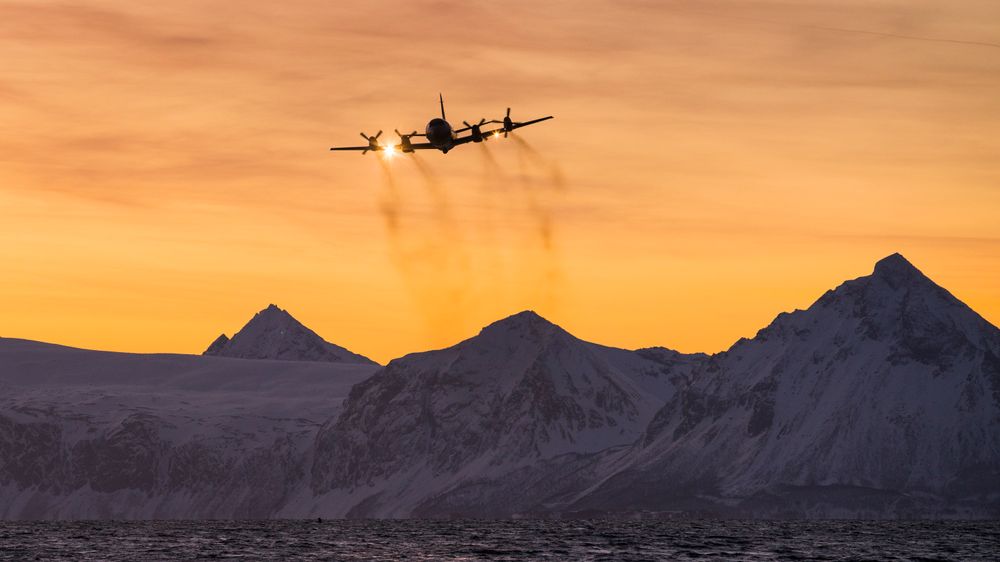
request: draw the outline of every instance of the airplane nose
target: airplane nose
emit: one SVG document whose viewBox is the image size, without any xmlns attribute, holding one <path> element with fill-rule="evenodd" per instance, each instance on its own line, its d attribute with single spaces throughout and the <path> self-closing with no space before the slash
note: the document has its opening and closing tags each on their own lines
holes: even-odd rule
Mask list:
<svg viewBox="0 0 1000 562">
<path fill-rule="evenodd" d="M 426 127 L 426 135 L 429 142 L 436 145 L 441 145 L 447 143 L 451 137 L 451 128 L 449 124 L 442 120 L 434 120 Z"/>
</svg>

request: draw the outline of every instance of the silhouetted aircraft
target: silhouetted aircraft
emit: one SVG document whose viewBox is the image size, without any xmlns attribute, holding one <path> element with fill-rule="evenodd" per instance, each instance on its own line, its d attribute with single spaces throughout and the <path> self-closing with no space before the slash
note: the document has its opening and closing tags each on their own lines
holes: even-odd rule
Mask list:
<svg viewBox="0 0 1000 562">
<path fill-rule="evenodd" d="M 523 122 L 515 122 L 510 117 L 511 108 L 507 108 L 506 116 L 501 120 L 487 120 L 483 118 L 475 125 L 463 120 L 464 128 L 453 129 L 446 119 L 443 101 L 443 96 L 439 95 L 441 117 L 432 119 L 427 125 L 422 135 L 415 131 L 405 135 L 395 129 L 395 133 L 401 138 L 399 144 L 380 144 L 378 140 L 382 132 L 381 130 L 373 136 L 369 136 L 362 132 L 361 136 L 368 142 L 368 146 L 342 147 L 332 147 L 331 151 L 361 151 L 363 155 L 369 151 L 383 151 L 389 154 L 399 151 L 407 153 L 425 149 L 435 149 L 446 153 L 456 146 L 471 142 L 479 143 L 490 138 L 498 138 L 502 132 L 504 138 L 513 130 L 553 118 L 553 116 L 548 116 Z M 482 130 L 483 126 L 488 124 L 499 124 L 503 126 L 490 130 Z M 424 137 L 428 142 L 414 143 L 410 141 L 414 137 Z M 458 135 L 469 130 L 469 135 L 463 137 Z"/>
</svg>

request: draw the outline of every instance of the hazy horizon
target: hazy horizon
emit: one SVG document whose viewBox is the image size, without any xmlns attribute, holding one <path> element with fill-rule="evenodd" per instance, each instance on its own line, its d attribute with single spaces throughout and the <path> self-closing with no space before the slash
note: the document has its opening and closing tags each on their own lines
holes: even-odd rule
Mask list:
<svg viewBox="0 0 1000 562">
<path fill-rule="evenodd" d="M 475 336 L 484 328 L 491 324 L 520 314 L 526 312 L 535 312 L 534 310 L 528 309 L 523 309 L 510 312 L 500 317 L 488 321 L 478 328 L 473 329 L 470 333 L 461 336 L 453 342 L 449 342 L 437 347 L 431 347 L 408 350 L 397 356 L 377 361 L 384 366 L 390 360 L 399 358 L 412 353 L 420 353 L 450 347 Z M 240 322 L 238 326 L 219 333 L 231 339 L 258 314 L 265 312 L 271 307 L 276 307 L 280 310 L 287 312 L 301 324 L 308 328 L 310 327 L 298 317 L 295 312 L 285 309 L 278 303 L 270 303 L 249 315 L 246 320 Z M 162 354 L 192 354 L 197 355 L 204 354 L 204 349 L 200 351 L 190 352 L 182 352 L 170 350 L 158 350 L 138 352 L 139 353 Z M 710 355 L 726 350 L 739 341 L 735 341 L 719 350 L 707 351 L 694 350 L 692 351 L 684 351 L 684 353 L 704 353 Z M 645 347 L 661 347 L 669 349 L 676 349 L 668 343 L 661 343 L 651 345 Z M 62 342 L 48 341 L 42 341 L 41 343 L 60 345 L 68 345 Z M 100 349 L 88 348 L 95 351 L 122 352 L 121 350 Z M 327 341 L 339 345 L 337 341 L 332 341 L 321 333 L 317 334 Z M 0 333 L 0 338 L 21 339 L 16 336 L 5 336 Z M 558 325 L 560 322 L 547 318 L 544 319 Z M 348 350 L 363 355 L 366 353 L 353 349 Z M 759 330 L 764 328 L 772 322 L 770 321 L 757 329 Z M 882 259 L 890 258 L 901 254 L 895 253 Z M 791 309 L 776 313 L 776 316 L 781 313 L 794 311 Z M 605 344 L 600 341 L 591 340 L 592 343 L 601 344 Z M 850 278 L 842 280 L 845 282 L 854 279 Z M 837 286 L 828 288 L 832 291 Z M 756 330 L 750 336 L 755 335 Z M 572 333 L 571 329 L 566 331 Z M 901 256 L 905 260 L 906 256 Z M 204 346 L 207 350 L 208 345 Z M 974 312 L 979 313 L 973 309 Z M 221 337 L 217 335 L 216 338 Z"/>
</svg>

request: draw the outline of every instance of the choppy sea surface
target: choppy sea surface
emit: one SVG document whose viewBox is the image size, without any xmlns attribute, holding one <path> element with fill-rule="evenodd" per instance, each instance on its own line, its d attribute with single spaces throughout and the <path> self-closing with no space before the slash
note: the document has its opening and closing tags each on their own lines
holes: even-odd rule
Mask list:
<svg viewBox="0 0 1000 562">
<path fill-rule="evenodd" d="M 866 521 L 709 521 L 523 520 L 501 521 L 344 520 L 320 521 L 276 521 L 0 522 L 0 560 L 159 560 L 234 559 L 257 560 L 489 560 L 493 561 L 524 560 L 621 561 L 658 560 L 1000 560 L 1000 521 L 975 522 L 937 521 L 884 522 Z"/>
</svg>

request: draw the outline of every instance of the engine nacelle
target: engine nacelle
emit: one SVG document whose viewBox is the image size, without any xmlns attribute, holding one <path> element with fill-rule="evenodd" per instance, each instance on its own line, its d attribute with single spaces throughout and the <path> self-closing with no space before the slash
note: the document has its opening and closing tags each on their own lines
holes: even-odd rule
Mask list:
<svg viewBox="0 0 1000 562">
<path fill-rule="evenodd" d="M 417 131 L 413 131 L 412 133 L 408 134 L 401 134 L 397 128 L 395 132 L 400 139 L 399 150 L 404 153 L 411 153 L 415 151 L 411 143 L 411 137 L 417 135 Z"/>
</svg>

